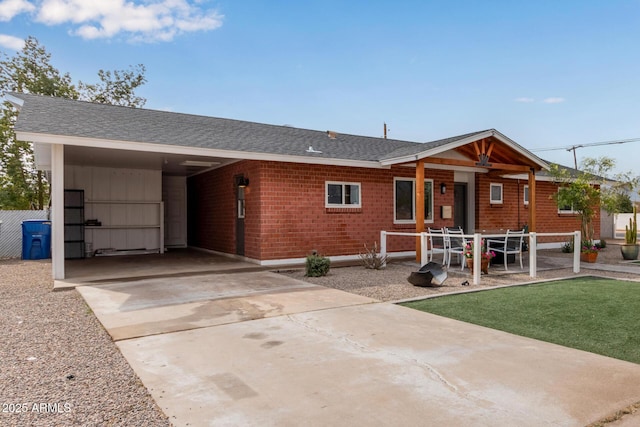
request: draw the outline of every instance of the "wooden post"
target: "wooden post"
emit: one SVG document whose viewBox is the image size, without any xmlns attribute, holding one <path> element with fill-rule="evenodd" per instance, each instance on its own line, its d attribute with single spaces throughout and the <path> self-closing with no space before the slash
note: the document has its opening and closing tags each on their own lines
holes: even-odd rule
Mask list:
<svg viewBox="0 0 640 427">
<path fill-rule="evenodd" d="M 536 201 L 536 189 L 535 170 L 532 168 L 529 173 L 528 179 L 529 191 L 529 225 L 529 232 L 536 232 L 536 208 L 537 210 Z"/>
<path fill-rule="evenodd" d="M 424 159 L 419 159 L 416 164 L 415 206 L 416 233 L 422 233 L 424 230 L 424 223 L 425 219 L 424 214 L 425 197 L 424 190 L 424 167 L 425 163 Z M 421 253 L 422 249 L 419 235 L 416 239 L 416 262 L 420 263 L 422 258 Z"/>
</svg>

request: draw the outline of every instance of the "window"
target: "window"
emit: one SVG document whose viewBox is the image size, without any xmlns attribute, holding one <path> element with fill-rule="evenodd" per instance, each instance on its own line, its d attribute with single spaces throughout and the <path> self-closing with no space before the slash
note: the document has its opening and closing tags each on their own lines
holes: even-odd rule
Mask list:
<svg viewBox="0 0 640 427">
<path fill-rule="evenodd" d="M 360 183 L 328 182 L 326 182 L 326 202 L 325 207 L 330 208 L 340 207 L 355 208 L 361 208 L 360 193 Z"/>
<path fill-rule="evenodd" d="M 523 194 L 523 201 L 524 205 L 528 205 L 529 203 L 529 187 L 528 185 L 524 185 Z"/>
<path fill-rule="evenodd" d="M 502 204 L 503 202 L 503 184 L 491 183 L 490 186 L 490 203 L 493 204 Z"/>
<path fill-rule="evenodd" d="M 394 178 L 394 223 L 415 223 L 415 179 L 403 178 Z M 425 189 L 424 202 L 424 212 L 425 222 L 433 222 L 434 219 L 433 214 L 434 210 L 433 203 L 433 180 L 424 180 Z"/>
<path fill-rule="evenodd" d="M 572 204 L 570 203 L 562 203 L 561 197 L 562 191 L 567 189 L 562 188 L 558 188 L 558 213 L 569 214 L 574 214 L 576 213 Z"/>
</svg>

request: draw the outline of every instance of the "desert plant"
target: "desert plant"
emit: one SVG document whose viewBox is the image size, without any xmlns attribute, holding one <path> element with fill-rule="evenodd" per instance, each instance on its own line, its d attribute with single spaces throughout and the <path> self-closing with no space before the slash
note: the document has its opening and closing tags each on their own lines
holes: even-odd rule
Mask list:
<svg viewBox="0 0 640 427">
<path fill-rule="evenodd" d="M 637 240 L 637 232 L 636 209 L 634 206 L 633 211 L 633 218 L 629 218 L 629 225 L 625 227 L 625 244 L 635 244 Z"/>
<path fill-rule="evenodd" d="M 365 268 L 378 270 L 382 269 L 386 267 L 387 259 L 387 255 L 383 256 L 379 254 L 377 244 L 378 243 L 374 242 L 372 249 L 369 249 L 365 242 L 364 247 L 365 253 L 360 253 L 359 256 Z"/>
<path fill-rule="evenodd" d="M 305 276 L 310 277 L 318 277 L 325 276 L 329 272 L 330 266 L 330 259 L 326 257 L 321 256 L 316 253 L 311 253 L 313 254 L 307 256 L 306 261 Z"/>
</svg>

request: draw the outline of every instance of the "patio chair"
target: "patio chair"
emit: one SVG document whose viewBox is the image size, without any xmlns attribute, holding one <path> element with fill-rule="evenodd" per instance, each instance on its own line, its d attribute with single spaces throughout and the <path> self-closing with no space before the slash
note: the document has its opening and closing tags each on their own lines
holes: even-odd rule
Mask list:
<svg viewBox="0 0 640 427">
<path fill-rule="evenodd" d="M 445 243 L 447 247 L 447 268 L 450 268 L 451 258 L 452 254 L 457 254 L 461 265 L 461 270 L 464 270 L 466 263 L 462 260 L 467 242 L 464 236 L 464 233 L 462 229 L 458 227 L 459 228 L 445 228 Z"/>
<path fill-rule="evenodd" d="M 447 251 L 447 247 L 445 243 L 444 229 L 440 228 L 428 228 L 429 238 L 429 262 L 433 261 L 434 254 L 438 254 L 443 253 L 443 258 L 442 265 L 446 264 Z"/>
<path fill-rule="evenodd" d="M 511 230 L 507 230 L 506 236 L 502 239 L 488 239 L 487 244 L 488 250 L 503 254 L 505 271 L 509 270 L 507 266 L 508 255 L 518 255 L 521 269 L 523 269 L 522 252 L 524 234 L 524 230 L 519 230 L 515 231 Z"/>
</svg>

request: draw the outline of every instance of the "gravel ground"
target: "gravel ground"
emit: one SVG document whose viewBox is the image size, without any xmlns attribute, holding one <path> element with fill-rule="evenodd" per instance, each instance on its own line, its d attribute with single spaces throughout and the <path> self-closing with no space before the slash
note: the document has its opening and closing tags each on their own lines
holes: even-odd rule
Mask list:
<svg viewBox="0 0 640 427">
<path fill-rule="evenodd" d="M 518 263 L 509 265 L 510 273 L 505 273 L 502 266 L 490 266 L 488 275 L 482 275 L 480 285 L 462 286 L 465 281 L 472 283 L 472 278 L 468 268 L 461 272 L 459 266 L 451 266 L 448 272 L 448 278 L 441 287 L 417 287 L 410 284 L 407 279 L 411 272 L 420 267 L 413 261 L 390 261 L 385 270 L 373 270 L 358 266 L 332 268 L 326 277 L 304 277 L 304 269 L 284 271 L 280 273 L 308 282 L 349 292 L 383 301 L 398 301 L 431 296 L 439 294 L 508 285 L 575 276 L 572 270 L 572 254 L 563 253 L 557 249 L 538 251 L 538 263 L 539 269 L 537 278 L 533 279 L 529 276 L 528 259 L 525 260 L 525 269 L 520 271 Z M 595 275 L 632 280 L 640 280 L 640 265 L 623 263 L 618 245 L 611 244 L 599 252 L 598 263 L 622 266 L 637 266 L 638 274 L 581 269 L 580 275 Z M 528 258 L 528 252 L 523 256 Z"/>
<path fill-rule="evenodd" d="M 0 331 L 2 338 L 0 349 L 0 426 L 170 426 L 169 422 L 78 293 L 74 291 L 52 292 L 51 265 L 49 261 L 0 260 L 0 294 L 3 300 L 0 315 Z M 385 270 L 367 270 L 361 266 L 333 268 L 326 277 L 306 278 L 303 269 L 280 272 L 309 282 L 385 301 L 395 301 L 444 293 L 530 282 L 528 272 L 507 275 L 498 267 L 491 267 L 488 275 L 482 275 L 481 285 L 462 286 L 462 282 L 472 280 L 468 270 L 462 273 L 453 266 L 443 287 L 431 288 L 414 287 L 405 280 L 418 267 L 414 262 L 390 262 Z M 539 272 L 538 280 L 574 276 L 571 267 L 571 255 L 555 251 L 539 251 L 539 265 L 550 269 Z M 598 261 L 611 265 L 623 265 L 618 247 L 611 245 L 600 253 Z M 581 273 L 636 280 L 640 277 L 637 273 L 598 272 L 584 269 Z"/>
<path fill-rule="evenodd" d="M 52 292 L 51 265 L 49 261 L 1 260 L 0 265 L 0 294 L 3 298 L 0 313 L 0 331 L 2 338 L 0 349 L 0 425 L 5 426 L 166 426 L 170 424 L 103 328 L 76 291 Z"/>
</svg>

